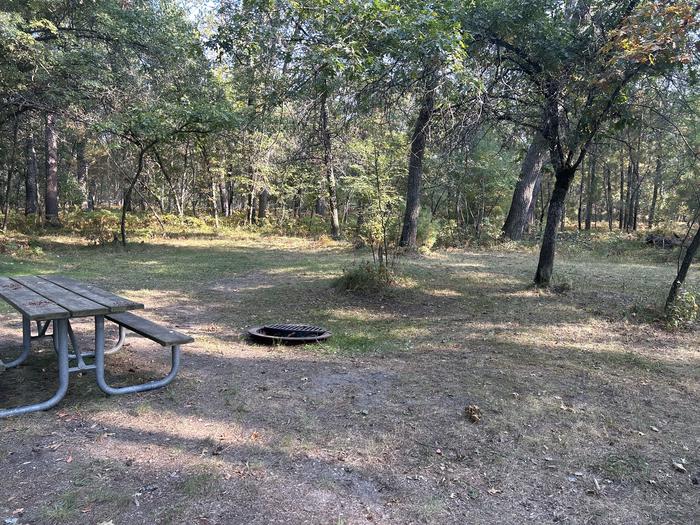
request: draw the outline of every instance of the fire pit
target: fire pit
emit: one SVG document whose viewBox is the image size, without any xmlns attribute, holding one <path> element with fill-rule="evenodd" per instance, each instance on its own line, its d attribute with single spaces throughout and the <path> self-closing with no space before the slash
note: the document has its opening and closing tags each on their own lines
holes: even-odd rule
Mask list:
<svg viewBox="0 0 700 525">
<path fill-rule="evenodd" d="M 328 339 L 333 334 L 323 328 L 315 326 L 296 324 L 273 324 L 271 325 L 258 326 L 247 329 L 248 335 L 254 341 L 269 344 L 289 344 L 287 345 L 302 344 L 321 341 Z"/>
</svg>

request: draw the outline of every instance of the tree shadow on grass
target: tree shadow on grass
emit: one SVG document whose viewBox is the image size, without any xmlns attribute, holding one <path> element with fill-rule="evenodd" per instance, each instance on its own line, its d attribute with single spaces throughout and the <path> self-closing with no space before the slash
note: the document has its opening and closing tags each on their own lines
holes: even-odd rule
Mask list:
<svg viewBox="0 0 700 525">
<path fill-rule="evenodd" d="M 353 521 L 362 508 L 388 522 L 425 521 L 448 523 L 476 514 L 488 522 L 499 521 L 486 492 L 496 484 L 504 491 L 499 508 L 513 518 L 546 517 L 549 507 L 538 506 L 557 485 L 571 486 L 570 471 L 583 470 L 586 476 L 611 477 L 621 513 L 632 512 L 641 519 L 646 509 L 633 510 L 641 490 L 658 517 L 679 512 L 674 503 L 691 499 L 691 487 L 666 481 L 663 494 L 652 491 L 645 476 L 661 467 L 674 446 L 670 443 L 688 433 L 688 420 L 677 419 L 699 401 L 691 392 L 680 391 L 668 377 L 676 368 L 645 368 L 602 352 L 593 357 L 573 356 L 573 349 L 546 351 L 537 347 L 498 345 L 459 351 L 429 351 L 368 361 L 342 358 L 320 359 L 301 349 L 249 349 L 251 355 L 212 355 L 193 348 L 185 350 L 183 374 L 169 388 L 148 394 L 119 397 L 94 396 L 86 387 L 93 377 L 77 378 L 59 410 L 3 422 L 4 445 L 22 446 L 1 475 L 10 487 L 31 448 L 42 448 L 57 440 L 64 444 L 58 457 L 72 455 L 87 467 L 93 460 L 134 462 L 114 479 L 114 484 L 137 492 L 157 478 L 159 500 L 151 507 L 147 496 L 140 511 L 131 506 L 128 512 L 152 517 L 174 501 L 189 501 L 179 512 L 186 518 L 215 509 L 215 518 L 243 518 L 255 523 L 292 516 L 327 522 L 347 511 Z M 118 376 L 133 375 L 143 378 L 159 375 L 148 354 L 121 355 L 115 362 Z M 56 486 L 71 489 L 71 474 L 49 452 L 44 467 Z M 583 490 L 559 495 L 565 509 L 579 508 L 584 514 L 597 505 Z M 483 421 L 476 426 L 462 417 L 463 406 L 474 403 L 483 409 Z M 631 432 L 660 424 L 665 435 L 661 443 Z M 211 466 L 218 482 L 209 490 L 198 468 Z M 431 521 L 424 516 L 431 501 L 441 503 Z M 51 367 L 41 360 L 36 367 L 19 370 L 24 374 Z M 651 466 L 635 472 L 639 458 Z M 532 502 L 529 508 L 518 506 L 521 496 Z M 11 432 L 16 426 L 31 429 L 20 434 Z M 648 405 L 661 395 L 666 403 Z M 606 508 L 607 516 L 617 516 L 615 509 Z"/>
</svg>

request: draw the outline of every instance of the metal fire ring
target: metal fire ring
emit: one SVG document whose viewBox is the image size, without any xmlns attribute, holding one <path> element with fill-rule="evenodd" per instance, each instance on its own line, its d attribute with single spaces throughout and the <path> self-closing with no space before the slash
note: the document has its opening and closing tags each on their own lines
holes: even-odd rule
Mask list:
<svg viewBox="0 0 700 525">
<path fill-rule="evenodd" d="M 249 336 L 253 341 L 270 344 L 302 344 L 322 341 L 328 339 L 333 334 L 321 327 L 299 324 L 273 324 L 271 325 L 257 326 L 249 328 L 247 332 Z"/>
</svg>

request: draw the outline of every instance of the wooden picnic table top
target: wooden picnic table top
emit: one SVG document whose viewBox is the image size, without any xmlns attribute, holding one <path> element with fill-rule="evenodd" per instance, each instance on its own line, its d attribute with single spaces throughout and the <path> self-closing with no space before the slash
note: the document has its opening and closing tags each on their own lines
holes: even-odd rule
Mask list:
<svg viewBox="0 0 700 525">
<path fill-rule="evenodd" d="M 30 320 L 44 320 L 93 316 L 124 312 L 128 310 L 143 308 L 143 304 L 121 297 L 90 284 L 81 282 L 67 277 L 50 275 L 41 276 L 0 277 L 0 297 Z"/>
</svg>

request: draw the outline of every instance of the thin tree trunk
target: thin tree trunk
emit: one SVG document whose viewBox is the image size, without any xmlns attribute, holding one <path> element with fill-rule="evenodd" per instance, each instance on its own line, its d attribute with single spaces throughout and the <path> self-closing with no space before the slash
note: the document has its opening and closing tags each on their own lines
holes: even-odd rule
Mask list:
<svg viewBox="0 0 700 525">
<path fill-rule="evenodd" d="M 655 223 L 655 218 L 659 191 L 662 179 L 662 165 L 661 158 L 662 157 L 658 156 L 656 162 L 653 190 L 652 200 L 649 213 L 648 220 L 648 228 L 652 229 Z"/>
<path fill-rule="evenodd" d="M 536 201 L 536 190 L 541 183 L 542 168 L 548 152 L 547 143 L 541 133 L 536 132 L 528 149 L 522 164 L 520 176 L 515 188 L 509 212 L 502 229 L 503 236 L 513 240 L 520 240 L 534 210 L 533 205 Z"/>
<path fill-rule="evenodd" d="M 2 232 L 6 234 L 9 217 L 11 190 L 11 185 L 16 165 L 17 140 L 19 125 L 19 120 L 18 116 L 15 116 L 13 124 L 13 132 L 11 153 L 8 165 L 7 183 L 5 195 L 4 209 L 3 212 L 4 213 L 2 227 Z"/>
<path fill-rule="evenodd" d="M 590 170 L 589 182 L 587 192 L 587 200 L 585 216 L 585 230 L 590 232 L 591 226 L 591 222 L 593 210 L 595 192 L 596 176 L 597 160 L 595 155 L 591 155 L 589 163 L 589 172 Z"/>
<path fill-rule="evenodd" d="M 581 232 L 582 228 L 583 198 L 585 177 L 585 171 L 582 164 L 582 170 L 581 178 L 579 186 L 578 199 L 578 205 L 577 218 L 578 230 Z"/>
<path fill-rule="evenodd" d="M 45 217 L 49 225 L 55 226 L 59 225 L 58 218 L 58 174 L 57 170 L 58 164 L 58 151 L 55 116 L 49 113 L 46 116 L 45 128 L 46 172 L 45 211 Z"/>
<path fill-rule="evenodd" d="M 215 223 L 215 228 L 218 230 L 220 226 L 219 221 L 219 206 L 217 200 L 218 200 L 217 195 L 217 185 L 213 178 L 211 180 L 211 199 L 212 209 L 214 217 Z"/>
<path fill-rule="evenodd" d="M 605 170 L 606 198 L 606 204 L 607 216 L 609 231 L 613 232 L 613 201 L 611 181 L 611 177 L 612 175 L 610 166 L 606 165 Z"/>
<path fill-rule="evenodd" d="M 323 148 L 323 159 L 327 189 L 329 210 L 330 212 L 330 222 L 331 236 L 335 239 L 340 239 L 340 229 L 336 181 L 333 163 L 331 135 L 328 123 L 327 92 L 325 84 L 321 96 L 320 120 Z"/>
<path fill-rule="evenodd" d="M 88 164 L 85 157 L 85 140 L 79 140 L 76 145 L 76 179 L 80 192 L 81 201 L 80 206 L 81 209 L 87 209 L 87 188 Z"/>
<path fill-rule="evenodd" d="M 96 205 L 97 195 L 96 197 L 97 191 L 97 182 L 94 176 L 89 179 L 88 183 L 87 206 L 87 211 L 94 211 Z"/>
<path fill-rule="evenodd" d="M 624 203 L 625 176 L 624 165 L 624 158 L 621 152 L 620 157 L 620 182 L 619 205 L 619 230 L 623 230 L 625 218 L 624 213 L 625 208 Z"/>
<path fill-rule="evenodd" d="M 221 212 L 224 217 L 229 217 L 230 215 L 229 199 L 227 186 L 224 181 L 218 181 L 219 197 L 219 203 L 221 208 Z"/>
<path fill-rule="evenodd" d="M 157 149 L 154 149 L 154 156 L 169 187 L 171 192 L 171 196 L 175 204 L 177 213 L 180 218 L 184 218 L 184 204 L 183 202 L 184 188 L 179 193 L 176 185 L 171 176 L 170 172 L 166 169 L 165 164 L 160 154 Z M 185 170 L 187 166 L 187 158 L 185 158 Z"/>
<path fill-rule="evenodd" d="M 634 162 L 630 157 L 630 162 L 627 168 L 627 193 L 625 196 L 625 231 L 629 232 L 632 225 L 632 209 L 634 205 L 634 191 L 632 187 L 632 175 L 634 171 Z"/>
<path fill-rule="evenodd" d="M 122 204 L 120 223 L 121 242 L 124 247 L 126 246 L 126 215 L 130 208 L 131 196 L 135 185 L 138 180 L 143 169 L 144 157 L 147 149 L 141 148 L 139 152 L 137 163 L 137 170 L 127 189 L 124 193 L 124 198 Z"/>
<path fill-rule="evenodd" d="M 411 140 L 408 167 L 408 175 L 406 197 L 406 206 L 402 230 L 399 245 L 412 249 L 416 248 L 417 240 L 418 223 L 421 203 L 422 169 L 427 133 L 427 129 L 434 111 L 435 93 L 437 78 L 434 72 L 426 71 L 427 81 L 420 108 L 414 127 Z"/>
<path fill-rule="evenodd" d="M 557 227 L 562 220 L 567 193 L 575 175 L 575 169 L 571 168 L 563 168 L 555 174 L 555 182 L 547 214 L 547 220 L 543 237 L 537 269 L 534 281 L 537 286 L 546 287 L 550 285 L 553 271 L 557 231 Z"/>
<path fill-rule="evenodd" d="M 26 138 L 25 143 L 26 170 L 25 187 L 25 215 L 36 214 L 38 207 L 38 189 L 37 185 L 38 181 L 38 166 L 33 133 L 30 131 Z"/>
</svg>

